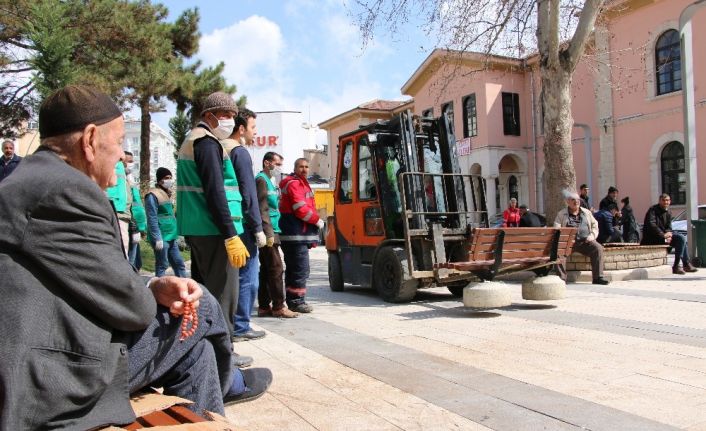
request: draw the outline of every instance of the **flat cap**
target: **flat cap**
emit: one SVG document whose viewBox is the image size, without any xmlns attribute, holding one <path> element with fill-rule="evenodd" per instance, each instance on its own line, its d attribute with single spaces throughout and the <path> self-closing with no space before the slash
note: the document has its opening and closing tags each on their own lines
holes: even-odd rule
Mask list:
<svg viewBox="0 0 706 431">
<path fill-rule="evenodd" d="M 58 90 L 44 100 L 39 111 L 39 128 L 40 138 L 46 138 L 80 130 L 91 124 L 102 125 L 122 116 L 120 109 L 108 95 L 94 88 L 80 85 L 70 85 Z"/>
<path fill-rule="evenodd" d="M 232 96 L 227 93 L 223 92 L 215 92 L 206 97 L 204 101 L 202 110 L 201 115 L 207 112 L 216 111 L 229 111 L 237 114 L 239 110 L 237 105 Z"/>
</svg>

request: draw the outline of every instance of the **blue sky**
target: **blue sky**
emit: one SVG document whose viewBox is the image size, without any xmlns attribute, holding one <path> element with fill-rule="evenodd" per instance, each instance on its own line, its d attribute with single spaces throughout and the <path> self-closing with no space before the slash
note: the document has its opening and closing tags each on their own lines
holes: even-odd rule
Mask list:
<svg viewBox="0 0 706 431">
<path fill-rule="evenodd" d="M 284 110 L 302 111 L 306 121 L 310 113 L 310 123 L 315 124 L 372 99 L 402 99 L 400 88 L 429 53 L 429 47 L 421 48 L 428 42 L 419 28 L 409 25 L 392 39 L 389 34 L 381 33 L 364 49 L 362 39 L 344 0 L 240 0 L 236 2 L 223 0 L 196 1 L 192 0 L 168 0 L 160 2 L 168 6 L 172 20 L 183 10 L 197 5 L 201 16 L 200 29 L 202 36 L 197 57 L 206 65 L 212 65 L 224 60 L 226 64 L 225 75 L 228 82 L 238 87 L 238 94 L 247 94 L 249 107 L 255 111 Z M 154 120 L 165 129 L 172 112 L 155 115 Z"/>
</svg>

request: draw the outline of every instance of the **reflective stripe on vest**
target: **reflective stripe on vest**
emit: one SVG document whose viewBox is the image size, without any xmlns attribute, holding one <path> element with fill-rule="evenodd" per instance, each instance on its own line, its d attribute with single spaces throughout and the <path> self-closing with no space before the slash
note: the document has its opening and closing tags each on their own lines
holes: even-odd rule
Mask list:
<svg viewBox="0 0 706 431">
<path fill-rule="evenodd" d="M 163 190 L 159 188 L 155 188 L 148 191 L 157 198 L 158 205 L 157 212 L 158 222 L 159 228 L 163 241 L 169 241 L 174 240 L 178 237 L 176 220 L 173 209 L 173 204 L 168 194 Z"/>
<path fill-rule="evenodd" d="M 279 227 L 280 212 L 279 209 L 279 189 L 272 184 L 271 179 L 263 172 L 261 172 L 256 175 L 256 179 L 261 178 L 265 181 L 268 191 L 268 207 L 270 219 L 274 232 L 279 234 L 281 231 Z"/>
<path fill-rule="evenodd" d="M 203 127 L 196 127 L 191 131 L 180 149 L 177 165 L 177 211 L 176 215 L 179 235 L 203 236 L 220 235 L 221 233 L 214 223 L 207 205 L 202 183 L 194 159 L 193 147 L 196 140 L 207 136 L 217 141 L 219 140 Z M 221 167 L 223 172 L 225 196 L 237 235 L 243 232 L 241 203 L 242 199 L 234 169 L 226 151 L 221 143 L 223 161 Z"/>
</svg>

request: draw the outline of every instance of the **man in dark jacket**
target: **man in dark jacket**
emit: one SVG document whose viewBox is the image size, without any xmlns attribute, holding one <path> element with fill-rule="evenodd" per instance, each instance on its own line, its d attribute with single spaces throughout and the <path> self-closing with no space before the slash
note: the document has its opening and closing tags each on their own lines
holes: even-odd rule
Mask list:
<svg viewBox="0 0 706 431">
<path fill-rule="evenodd" d="M 266 335 L 265 331 L 253 330 L 250 325 L 250 315 L 258 292 L 259 280 L 259 267 L 258 248 L 264 247 L 266 243 L 266 238 L 263 232 L 251 157 L 246 147 L 253 144 L 256 133 L 256 113 L 246 108 L 240 108 L 238 113 L 235 117 L 235 124 L 232 135 L 222 143 L 228 152 L 237 178 L 242 199 L 241 204 L 243 216 L 243 232 L 239 235 L 249 254 L 245 265 L 239 269 L 239 296 L 237 309 L 234 319 L 234 332 L 233 341 L 244 341 L 262 338 Z"/>
<path fill-rule="evenodd" d="M 580 206 L 593 212 L 593 210 L 590 205 L 589 188 L 586 184 L 581 184 L 580 189 L 579 198 L 580 196 Z"/>
<path fill-rule="evenodd" d="M 16 168 L 19 164 L 22 158 L 14 153 L 14 145 L 13 141 L 7 140 L 2 143 L 2 149 L 3 155 L 0 161 L 0 181 L 1 181 L 11 174 Z"/>
<path fill-rule="evenodd" d="M 121 111 L 108 96 L 89 87 L 68 86 L 48 97 L 39 108 L 40 149 L 22 163 L 26 166 L 0 185 L 0 228 L 6 233 L 0 240 L 0 290 L 3 295 L 0 314 L 14 333 L 0 339 L 0 385 L 2 394 L 0 429 L 95 429 L 105 425 L 130 423 L 136 418 L 129 402 L 129 394 L 149 386 L 162 386 L 165 393 L 191 399 L 194 412 L 206 409 L 223 413 L 225 404 L 251 399 L 264 390 L 261 383 L 272 379 L 268 370 L 241 372 L 232 367 L 232 346 L 222 313 L 214 298 L 192 280 L 170 277 L 152 278 L 147 284 L 132 268 L 122 250 L 117 218 L 103 190 L 116 183 L 114 166 L 123 155 L 124 125 Z M 192 335 L 179 342 L 181 317 L 188 302 L 198 311 L 199 324 Z"/>
<path fill-rule="evenodd" d="M 529 210 L 526 204 L 522 204 L 519 208 L 520 216 L 519 227 L 539 227 L 546 226 L 546 219 L 542 216 Z"/>
<path fill-rule="evenodd" d="M 680 234 L 672 231 L 672 217 L 669 211 L 669 207 L 671 203 L 671 198 L 668 194 L 664 193 L 659 196 L 659 203 L 649 208 L 645 216 L 643 227 L 642 245 L 670 245 L 674 248 L 675 258 L 674 264 L 672 269 L 674 274 L 678 274 L 682 275 L 686 272 L 694 272 L 698 271 L 690 264 L 686 243 L 686 239 Z M 683 264 L 683 269 L 679 266 L 680 259 Z"/>
<path fill-rule="evenodd" d="M 621 232 L 615 227 L 614 219 L 619 213 L 617 206 L 610 202 L 606 208 L 594 213 L 594 218 L 597 220 L 599 228 L 599 234 L 597 238 L 597 241 L 602 244 L 607 243 L 622 242 Z"/>
</svg>

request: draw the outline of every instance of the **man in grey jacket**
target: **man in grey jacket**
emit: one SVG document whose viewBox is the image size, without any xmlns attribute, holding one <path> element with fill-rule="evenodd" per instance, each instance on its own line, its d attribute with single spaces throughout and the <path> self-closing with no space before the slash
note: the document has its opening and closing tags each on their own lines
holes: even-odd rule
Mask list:
<svg viewBox="0 0 706 431">
<path fill-rule="evenodd" d="M 233 367 L 230 334 L 218 303 L 193 280 L 170 277 L 153 278 L 147 283 L 132 269 L 122 249 L 117 218 L 103 190 L 116 183 L 114 166 L 123 155 L 124 125 L 121 112 L 108 96 L 87 86 L 68 86 L 47 97 L 39 111 L 40 150 L 25 159 L 21 168 L 0 185 L 0 229 L 7 233 L 0 240 L 0 293 L 0 322 L 13 333 L 0 339 L 0 429 L 91 429 L 110 424 L 126 424 L 136 419 L 129 402 L 129 394 L 151 385 L 164 388 L 164 392 L 195 401 L 191 408 L 197 412 L 205 409 L 224 413 L 224 405 L 254 398 L 265 390 L 272 376 L 268 370 L 248 370 L 242 373 Z M 198 312 L 198 325 L 190 336 L 180 341 L 180 326 L 187 302 Z"/>
<path fill-rule="evenodd" d="M 603 277 L 604 266 L 603 255 L 603 246 L 596 241 L 599 231 L 598 224 L 590 210 L 580 207 L 580 197 L 576 192 L 564 191 L 567 207 L 559 211 L 554 222 L 554 227 L 573 227 L 577 228 L 576 240 L 573 247 L 572 252 L 577 252 L 589 257 L 591 261 L 593 284 L 607 285 L 610 282 Z M 562 265 L 557 265 L 558 271 L 562 279 L 566 279 L 566 274 Z"/>
</svg>

